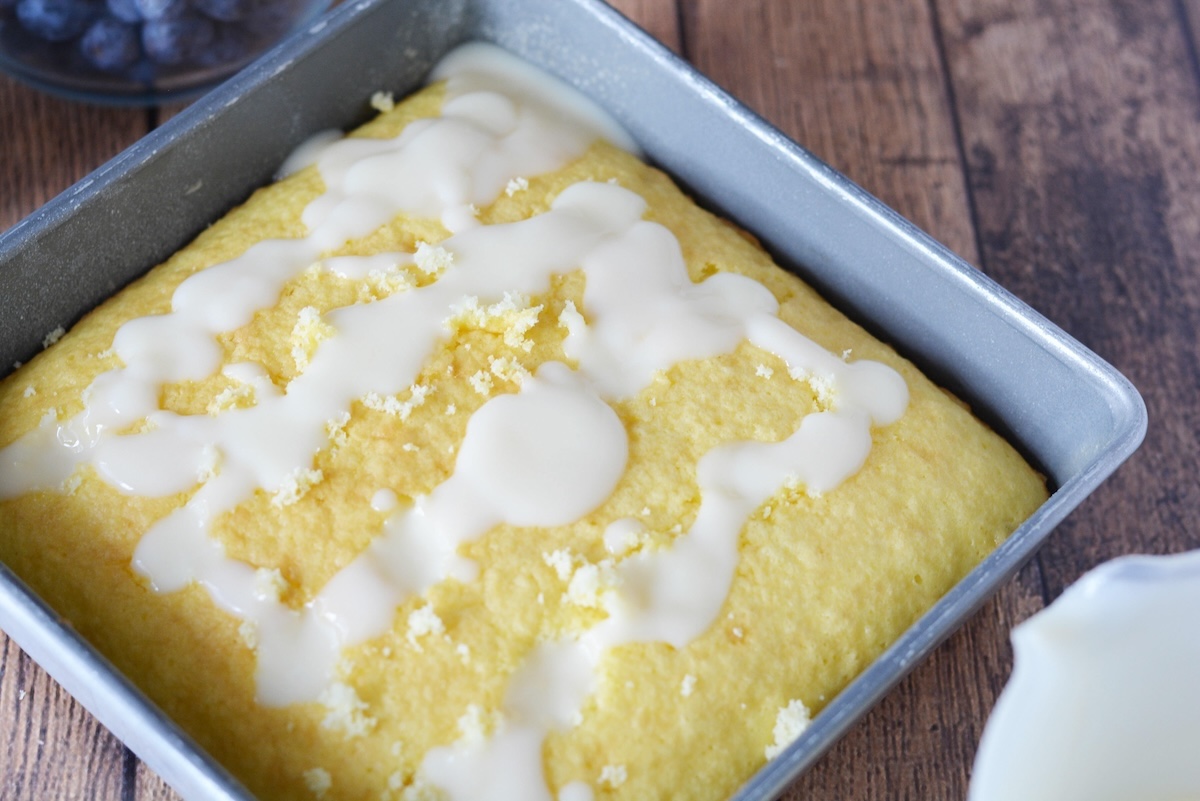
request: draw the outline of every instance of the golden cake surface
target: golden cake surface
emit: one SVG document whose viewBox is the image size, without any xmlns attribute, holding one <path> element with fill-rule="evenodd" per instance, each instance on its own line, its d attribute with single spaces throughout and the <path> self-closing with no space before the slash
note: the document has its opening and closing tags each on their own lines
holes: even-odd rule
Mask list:
<svg viewBox="0 0 1200 801">
<path fill-rule="evenodd" d="M 811 416 L 838 407 L 829 386 L 747 339 L 725 353 L 673 362 L 627 396 L 612 391 L 604 399 L 627 436 L 627 461 L 600 501 L 577 519 L 527 524 L 500 521 L 458 546 L 455 557 L 473 566 L 398 599 L 387 626 L 365 638 L 344 640 L 332 679 L 305 699 L 264 704 L 257 630 L 195 580 L 168 592 L 134 563 L 145 533 L 196 497 L 197 486 L 152 497 L 124 489 L 90 463 L 77 465 L 61 484 L 0 497 L 0 557 L 256 794 L 265 799 L 394 799 L 439 795 L 428 754 L 491 737 L 504 726 L 515 678 L 546 643 L 573 642 L 614 614 L 605 594 L 619 592 L 623 559 L 671 552 L 694 527 L 703 500 L 697 467 L 708 453 L 733 443 L 783 443 Z M 615 638 L 597 655 L 590 685 L 569 724 L 544 726 L 540 768 L 548 798 L 715 799 L 730 795 L 801 725 L 1024 520 L 1046 498 L 1043 483 L 1011 447 L 912 366 L 782 270 L 744 233 L 697 207 L 663 175 L 616 146 L 597 141 L 561 167 L 512 180 L 494 199 L 472 210 L 474 232 L 546 216 L 568 189 L 582 184 L 620 189 L 645 199 L 643 217 L 673 235 L 692 283 L 732 273 L 761 284 L 778 305 L 777 317 L 846 364 L 877 361 L 903 378 L 908 403 L 896 421 L 872 426 L 866 461 L 827 492 L 789 480 L 755 506 L 735 535 L 736 565 L 711 625 L 675 643 L 644 637 Z M 249 568 L 279 609 L 304 610 L 378 539 L 390 520 L 451 481 L 475 415 L 501 396 L 522 397 L 542 382 L 544 364 L 578 365 L 565 346 L 574 319 L 592 324 L 583 270 L 556 271 L 543 291 L 477 298 L 452 308 L 407 391 L 360 396 L 326 426 L 323 444 L 292 486 L 259 490 L 215 518 L 208 530 L 226 558 Z M 446 281 L 457 264 L 423 265 L 419 258 L 463 257 L 443 220 L 402 212 L 373 232 L 331 249 L 283 283 L 278 300 L 217 337 L 220 366 L 256 364 L 257 379 L 222 369 L 158 386 L 158 407 L 182 418 L 217 418 L 287 391 L 340 333 L 336 310 L 367 306 Z M 0 386 L 0 455 L 39 429 L 80 416 L 93 381 L 124 363 L 113 348 L 118 329 L 130 320 L 171 312 L 175 292 L 187 277 L 240 256 L 256 241 L 305 237 L 302 212 L 327 189 L 320 170 L 311 166 L 256 193 L 184 249 L 95 311 Z M 441 114 L 444 86 L 438 83 L 385 113 L 354 136 L 394 138 L 411 122 Z M 337 272 L 335 257 L 391 253 L 419 254 L 403 271 Z M 110 438 L 151 433 L 155 425 L 140 420 Z"/>
</svg>

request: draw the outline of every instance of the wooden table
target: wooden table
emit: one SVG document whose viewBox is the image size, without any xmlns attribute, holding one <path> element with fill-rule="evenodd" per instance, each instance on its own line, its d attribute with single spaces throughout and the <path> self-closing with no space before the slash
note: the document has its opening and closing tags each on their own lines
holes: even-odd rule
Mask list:
<svg viewBox="0 0 1200 801">
<path fill-rule="evenodd" d="M 1143 448 L 1052 536 L 1040 555 L 968 624 L 895 690 L 785 796 L 790 799 L 962 799 L 982 725 L 1011 668 L 1008 629 L 1053 599 L 1086 569 L 1124 552 L 1173 552 L 1200 547 L 1200 183 L 1200 0 L 620 0 L 622 10 L 780 128 L 937 237 L 1118 367 L 1140 388 L 1149 408 L 1150 430 Z M 145 801 L 177 797 L 0 633 L 0 800 L 79 798 Z M 116 110 L 68 104 L 0 78 L 0 229 L 5 229 L 161 122 L 172 109 Z"/>
</svg>

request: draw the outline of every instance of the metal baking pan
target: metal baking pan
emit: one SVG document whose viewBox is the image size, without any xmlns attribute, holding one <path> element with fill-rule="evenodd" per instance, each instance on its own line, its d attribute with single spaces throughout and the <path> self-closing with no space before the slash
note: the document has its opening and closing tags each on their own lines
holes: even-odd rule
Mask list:
<svg viewBox="0 0 1200 801">
<path fill-rule="evenodd" d="M 104 166 L 0 238 L 0 363 L 6 366 L 35 354 L 47 332 L 73 321 L 182 245 L 269 178 L 288 152 L 316 130 L 356 125 L 370 115 L 365 100 L 376 88 L 403 94 L 417 87 L 440 55 L 468 39 L 494 42 L 565 79 L 605 106 L 633 134 L 651 161 L 669 172 L 703 203 L 753 232 L 780 262 L 971 404 L 979 415 L 1010 438 L 1046 475 L 1055 493 L 1045 505 L 825 708 L 797 741 L 739 791 L 737 801 L 772 798 L 820 756 L 864 712 L 1029 559 L 1048 533 L 1139 445 L 1146 426 L 1145 407 L 1133 386 L 1109 365 L 831 168 L 800 148 L 598 0 L 361 0 L 341 6 Z M 0 564 L 0 627 L 187 799 L 247 800 L 250 795 Z"/>
</svg>

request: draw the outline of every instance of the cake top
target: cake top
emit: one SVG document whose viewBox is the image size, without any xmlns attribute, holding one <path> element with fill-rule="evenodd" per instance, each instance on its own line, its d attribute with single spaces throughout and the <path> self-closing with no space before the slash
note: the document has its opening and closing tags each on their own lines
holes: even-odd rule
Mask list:
<svg viewBox="0 0 1200 801">
<path fill-rule="evenodd" d="M 445 581 L 474 582 L 479 566 L 459 550 L 498 525 L 545 527 L 573 524 L 605 502 L 626 471 L 629 438 L 612 404 L 639 393 L 661 372 L 683 361 L 719 356 L 748 342 L 782 360 L 792 378 L 811 384 L 820 402 L 782 442 L 730 442 L 708 451 L 696 467 L 701 503 L 693 523 L 665 549 L 633 549 L 641 523 L 632 517 L 611 522 L 604 536 L 611 558 L 589 565 L 567 550 L 544 555 L 568 585 L 569 602 L 599 611 L 595 624 L 540 643 L 512 676 L 499 719 L 465 718 L 460 741 L 427 753 L 420 776 L 454 798 L 548 798 L 541 762 L 542 741 L 549 731 L 571 728 L 595 685 L 597 663 L 611 648 L 631 642 L 662 642 L 681 649 L 712 626 L 729 591 L 738 561 L 738 537 L 749 515 L 787 486 L 800 486 L 813 495 L 833 490 L 862 466 L 872 448 L 871 429 L 898 420 L 909 400 L 904 380 L 890 366 L 830 353 L 777 318 L 778 301 L 762 283 L 729 272 L 691 281 L 677 239 L 665 226 L 644 219 L 646 200 L 617 184 L 582 181 L 560 192 L 545 212 L 517 222 L 484 226 L 476 208 L 528 189 L 528 178 L 558 169 L 584 153 L 598 135 L 629 145 L 625 135 L 587 100 L 494 48 L 473 45 L 448 57 L 434 73 L 447 87 L 440 116 L 410 123 L 396 139 L 339 139 L 310 154 L 326 190 L 303 211 L 304 237 L 260 241 L 235 258 L 190 276 L 174 292 L 169 313 L 133 319 L 120 327 L 111 346 L 121 365 L 98 376 L 85 393 L 83 411 L 65 420 L 50 412 L 37 428 L 0 451 L 0 500 L 36 490 L 63 490 L 82 465 L 127 494 L 148 497 L 190 495 L 146 532 L 136 550 L 134 567 L 160 593 L 200 583 L 220 606 L 245 621 L 256 657 L 259 702 L 274 706 L 320 699 L 336 724 L 352 735 L 372 722 L 337 670 L 342 651 L 391 629 L 397 606 Z M 232 559 L 210 532 L 215 521 L 261 492 L 279 509 L 295 503 L 324 479 L 313 456 L 340 445 L 355 404 L 406 419 L 432 391 L 418 380 L 434 350 L 469 325 L 500 326 L 507 351 L 468 380 L 487 401 L 471 415 L 450 476 L 427 494 L 400 505 L 392 487 L 367 487 L 374 507 L 388 513 L 376 539 L 304 605 L 288 605 L 280 574 Z M 323 315 L 310 306 L 300 310 L 289 342 L 297 374 L 280 388 L 257 362 L 225 363 L 216 337 L 242 327 L 277 302 L 285 284 L 308 269 L 370 282 L 371 295 Z M 530 299 L 548 290 L 554 277 L 577 272 L 586 280 L 582 304 L 561 311 L 562 357 L 526 370 L 519 358 L 531 348 L 524 335 L 545 310 Z M 447 235 L 406 252 L 329 256 L 347 242 L 365 237 L 401 214 L 438 221 Z M 160 392 L 172 382 L 204 379 L 219 371 L 231 382 L 201 416 L 161 409 Z M 407 619 L 412 644 L 440 631 L 442 623 L 427 605 Z M 518 392 L 490 396 L 495 381 L 517 385 Z M 623 768 L 609 766 L 606 782 L 622 782 Z M 796 714 L 780 737 L 794 736 Z"/>
</svg>

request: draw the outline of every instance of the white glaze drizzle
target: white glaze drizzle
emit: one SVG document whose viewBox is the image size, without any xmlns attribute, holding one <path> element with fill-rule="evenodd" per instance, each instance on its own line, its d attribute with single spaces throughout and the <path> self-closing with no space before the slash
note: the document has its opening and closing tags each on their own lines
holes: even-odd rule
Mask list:
<svg viewBox="0 0 1200 801">
<path fill-rule="evenodd" d="M 471 581 L 479 569 L 456 550 L 497 525 L 558 526 L 583 518 L 608 497 L 624 470 L 628 447 L 623 426 L 608 403 L 637 395 L 657 373 L 681 361 L 728 353 L 747 340 L 781 358 L 794 376 L 810 378 L 826 403 L 782 443 L 730 443 L 708 452 L 697 467 L 702 503 L 694 524 L 665 551 L 637 551 L 615 565 L 617 583 L 604 621 L 576 637 L 541 645 L 512 679 L 502 721 L 489 738 L 470 738 L 426 754 L 420 774 L 458 799 L 551 798 L 541 770 L 541 745 L 547 731 L 574 726 L 606 649 L 628 642 L 663 641 L 682 648 L 710 627 L 725 599 L 737 564 L 737 536 L 751 512 L 791 481 L 815 493 L 830 491 L 861 466 L 871 448 L 870 428 L 897 420 L 907 404 L 907 388 L 894 370 L 873 362 L 845 363 L 778 320 L 776 299 L 756 281 L 729 273 L 692 283 L 673 234 L 641 218 L 645 201 L 617 185 L 581 183 L 561 192 L 548 212 L 511 225 L 481 226 L 472 207 L 489 203 L 519 178 L 555 169 L 582 152 L 598 133 L 622 143 L 624 134 L 584 101 L 505 55 L 473 45 L 445 61 L 435 75 L 450 78 L 442 117 L 412 123 L 394 140 L 343 139 L 314 155 L 328 190 L 304 210 L 307 238 L 259 242 L 239 257 L 190 277 L 174 293 L 171 313 L 130 321 L 119 330 L 112 346 L 125 365 L 100 375 L 85 393 L 85 411 L 65 422 L 52 418 L 0 452 L 0 499 L 62 485 L 81 464 L 91 464 L 102 478 L 130 495 L 160 496 L 195 490 L 184 505 L 151 527 L 137 548 L 134 565 L 162 592 L 201 582 L 219 605 L 256 627 L 259 700 L 274 705 L 315 699 L 333 682 L 341 649 L 390 630 L 397 605 L 447 579 Z M 472 415 L 450 479 L 387 518 L 382 534 L 300 610 L 256 590 L 256 569 L 227 558 L 208 530 L 217 517 L 263 490 L 284 506 L 321 480 L 312 457 L 328 443 L 326 429 L 364 395 L 424 395 L 413 383 L 463 300 L 495 303 L 513 293 L 532 295 L 547 291 L 551 276 L 578 269 L 587 277 L 582 312 L 564 313 L 564 352 L 578 370 L 551 361 L 524 381 L 519 394 L 495 397 Z M 191 418 L 157 408 L 162 384 L 209 376 L 221 362 L 215 334 L 236 329 L 276 301 L 283 284 L 343 242 L 369 233 L 399 213 L 438 218 L 454 234 L 438 246 L 436 281 L 325 315 L 334 334 L 320 342 L 304 370 L 280 392 L 257 366 L 230 365 L 225 374 L 253 387 L 254 405 Z M 351 280 L 428 263 L 421 252 L 325 259 L 324 268 Z M 605 540 L 620 559 L 639 527 L 628 521 Z M 380 491 L 372 505 L 385 512 L 393 498 Z M 144 419 L 141 434 L 114 434 Z M 570 792 L 583 797 L 591 788 L 577 783 Z"/>
</svg>

